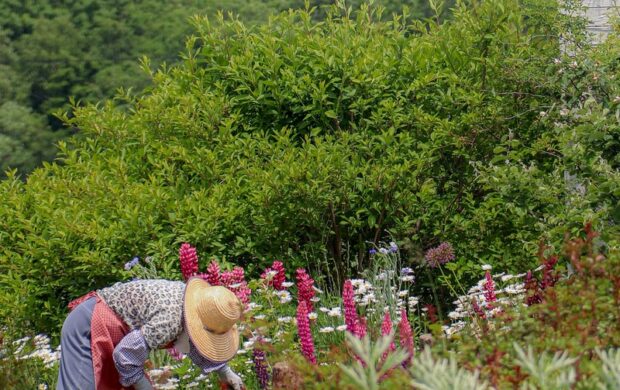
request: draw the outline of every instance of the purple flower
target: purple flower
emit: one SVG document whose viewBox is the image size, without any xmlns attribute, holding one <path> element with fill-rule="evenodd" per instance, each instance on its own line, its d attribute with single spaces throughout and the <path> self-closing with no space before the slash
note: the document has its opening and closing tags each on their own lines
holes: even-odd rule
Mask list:
<svg viewBox="0 0 620 390">
<path fill-rule="evenodd" d="M 261 389 L 267 389 L 269 384 L 270 376 L 268 370 L 265 353 L 264 351 L 258 348 L 253 349 L 253 359 L 255 372 Z"/>
<path fill-rule="evenodd" d="M 395 242 L 391 242 L 389 243 L 390 247 L 390 251 L 393 253 L 397 252 L 399 248 L 398 247 L 396 243 Z"/>
<path fill-rule="evenodd" d="M 139 263 L 139 257 L 134 257 L 132 260 L 126 263 L 125 262 L 124 269 L 128 271 L 130 270 Z"/>
<path fill-rule="evenodd" d="M 447 263 L 455 259 L 454 251 L 452 245 L 448 242 L 442 242 L 439 246 L 429 249 L 425 255 L 425 259 L 427 263 L 431 268 L 435 268 L 439 266 Z"/>
<path fill-rule="evenodd" d="M 377 251 L 375 251 L 377 250 L 373 248 L 369 250 L 369 254 L 371 255 L 375 255 Z"/>
<path fill-rule="evenodd" d="M 401 269 L 401 273 L 404 277 L 405 276 L 409 275 L 413 273 L 413 269 L 409 267 L 405 267 Z"/>
</svg>

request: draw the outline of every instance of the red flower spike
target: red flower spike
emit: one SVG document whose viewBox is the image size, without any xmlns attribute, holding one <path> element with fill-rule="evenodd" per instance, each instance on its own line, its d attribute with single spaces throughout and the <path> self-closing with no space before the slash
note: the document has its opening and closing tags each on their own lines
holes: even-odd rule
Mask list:
<svg viewBox="0 0 620 390">
<path fill-rule="evenodd" d="M 213 286 L 217 286 L 221 284 L 221 271 L 218 263 L 214 260 L 213 259 L 207 268 L 206 276 L 205 280 L 211 285 Z"/>
<path fill-rule="evenodd" d="M 313 286 L 315 281 L 309 276 L 305 270 L 300 268 L 301 269 L 297 269 L 296 274 L 298 293 L 298 302 L 305 302 L 308 311 L 311 312 L 313 311 L 313 304 L 311 300 L 314 297 L 315 293 Z"/>
<path fill-rule="evenodd" d="M 297 326 L 301 349 L 303 355 L 307 360 L 313 364 L 317 363 L 316 357 L 314 353 L 314 345 L 310 328 L 310 323 L 309 323 L 307 306 L 305 301 L 300 301 L 297 310 Z"/>
<path fill-rule="evenodd" d="M 354 292 L 352 284 L 350 280 L 346 280 L 343 287 L 343 294 L 342 292 L 343 299 L 345 322 L 347 329 L 351 334 L 355 334 L 355 330 L 356 324 L 358 320 L 357 315 L 354 299 Z"/>
<path fill-rule="evenodd" d="M 400 344 L 401 348 L 408 352 L 409 356 L 403 363 L 403 368 L 409 366 L 415 354 L 413 334 L 410 323 L 409 323 L 406 311 L 405 309 L 401 309 L 401 319 L 399 325 L 399 334 Z"/>
<path fill-rule="evenodd" d="M 179 250 L 179 258 L 181 271 L 183 276 L 184 280 L 187 280 L 198 272 L 198 258 L 196 253 L 196 249 L 188 243 L 183 243 Z"/>
</svg>

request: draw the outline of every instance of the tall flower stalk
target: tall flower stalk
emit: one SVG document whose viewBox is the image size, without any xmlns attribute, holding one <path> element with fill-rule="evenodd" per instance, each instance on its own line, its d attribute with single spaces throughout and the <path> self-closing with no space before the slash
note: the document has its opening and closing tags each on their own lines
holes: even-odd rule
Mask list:
<svg viewBox="0 0 620 390">
<path fill-rule="evenodd" d="M 399 334 L 400 344 L 401 348 L 408 352 L 408 357 L 403 363 L 403 367 L 409 366 L 415 354 L 413 334 L 407 315 L 406 309 L 401 309 L 401 319 L 399 325 Z"/>
<path fill-rule="evenodd" d="M 313 307 L 312 298 L 314 297 L 315 293 L 313 286 L 314 285 L 314 281 L 308 274 L 305 269 L 299 268 L 296 272 L 297 285 L 298 291 L 298 298 L 299 302 L 305 302 L 307 309 L 309 312 L 313 311 Z"/>
<path fill-rule="evenodd" d="M 254 369 L 261 389 L 267 389 L 270 381 L 270 376 L 266 359 L 266 354 L 262 349 L 258 348 L 254 348 L 253 353 L 253 357 Z"/>
<path fill-rule="evenodd" d="M 198 258 L 196 253 L 196 249 L 188 243 L 183 243 L 179 250 L 179 258 L 181 271 L 183 276 L 184 280 L 187 280 L 198 272 Z"/>
<path fill-rule="evenodd" d="M 483 286 L 484 288 L 484 295 L 488 306 L 490 307 L 494 306 L 491 304 L 497 300 L 495 292 L 495 284 L 492 278 L 491 274 L 489 270 L 487 270 L 485 274 L 485 278 L 486 280 Z"/>
<path fill-rule="evenodd" d="M 391 317 L 389 311 L 386 311 L 382 322 L 381 329 L 381 335 L 384 336 L 390 336 L 391 338 L 392 332 L 392 326 L 393 328 Z M 390 343 L 389 347 L 386 351 L 383 356 L 383 360 L 386 360 L 385 359 L 389 353 L 390 352 L 394 351 L 396 347 L 393 341 L 393 339 Z"/>
<path fill-rule="evenodd" d="M 343 300 L 346 329 L 352 334 L 356 334 L 356 323 L 358 322 L 358 318 L 354 300 L 354 293 L 353 286 L 350 280 L 346 280 L 343 287 L 343 295 L 342 293 Z"/>
<path fill-rule="evenodd" d="M 273 287 L 276 290 L 280 291 L 286 289 L 283 285 L 286 279 L 285 272 L 284 264 L 280 261 L 274 261 L 271 266 L 267 268 L 261 276 L 261 278 L 265 279 L 269 279 L 268 281 L 268 285 Z M 270 277 L 267 277 L 270 273 L 274 274 Z"/>
<path fill-rule="evenodd" d="M 205 280 L 210 284 L 213 286 L 217 286 L 221 284 L 221 271 L 218 263 L 214 260 L 213 259 L 207 268 L 206 276 Z"/>
<path fill-rule="evenodd" d="M 314 351 L 314 344 L 311 332 L 308 316 L 308 310 L 305 301 L 300 301 L 297 310 L 297 326 L 301 349 L 302 354 L 307 360 L 313 364 L 316 364 L 316 357 Z"/>
</svg>

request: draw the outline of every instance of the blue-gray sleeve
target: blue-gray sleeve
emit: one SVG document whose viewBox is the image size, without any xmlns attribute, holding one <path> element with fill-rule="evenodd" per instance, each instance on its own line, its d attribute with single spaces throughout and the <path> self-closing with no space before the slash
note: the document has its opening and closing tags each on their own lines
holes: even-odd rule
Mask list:
<svg viewBox="0 0 620 390">
<path fill-rule="evenodd" d="M 225 366 L 227 362 L 213 362 L 209 360 L 202 356 L 190 341 L 190 348 L 188 356 L 196 366 L 197 366 L 206 374 L 219 370 Z"/>
<path fill-rule="evenodd" d="M 120 382 L 123 386 L 128 387 L 139 381 L 144 375 L 144 365 L 148 357 L 149 349 L 145 339 L 140 330 L 136 329 L 127 334 L 114 349 L 113 355 L 113 359 L 120 376 Z"/>
</svg>

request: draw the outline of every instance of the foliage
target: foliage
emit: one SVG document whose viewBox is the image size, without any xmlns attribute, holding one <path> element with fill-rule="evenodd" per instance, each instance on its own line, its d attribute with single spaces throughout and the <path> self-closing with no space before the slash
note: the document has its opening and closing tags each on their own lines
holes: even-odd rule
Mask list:
<svg viewBox="0 0 620 390">
<path fill-rule="evenodd" d="M 573 366 L 577 359 L 569 357 L 565 351 L 561 353 L 558 352 L 551 357 L 545 352 L 536 357 L 530 344 L 525 352 L 522 348 L 515 342 L 514 347 L 517 357 L 514 362 L 519 365 L 529 377 L 527 385 L 522 386 L 526 389 L 538 389 L 569 388 L 576 382 L 576 372 Z"/>
<path fill-rule="evenodd" d="M 341 369 L 359 389 L 370 390 L 379 389 L 379 385 L 381 378 L 391 370 L 400 365 L 407 357 L 407 352 L 401 349 L 397 349 L 386 354 L 394 338 L 393 334 L 381 337 L 374 343 L 367 334 L 362 340 L 348 332 L 346 334 L 347 343 L 357 360 L 351 366 L 341 365 Z"/>
<path fill-rule="evenodd" d="M 423 390 L 447 390 L 451 389 L 458 390 L 478 390 L 487 389 L 488 385 L 484 381 L 480 381 L 478 372 L 473 373 L 458 367 L 456 359 L 451 355 L 449 359 L 439 358 L 437 359 L 433 357 L 429 348 L 425 348 L 420 355 L 414 362 L 411 369 L 413 379 L 412 383 L 414 387 Z"/>
<path fill-rule="evenodd" d="M 605 351 L 598 350 L 597 353 L 599 357 L 603 363 L 603 367 L 602 372 L 603 382 L 600 387 L 602 389 L 611 389 L 620 387 L 620 348 L 616 348 Z"/>
<path fill-rule="evenodd" d="M 4 389 L 48 389 L 55 388 L 58 372 L 57 352 L 50 351 L 49 340 L 46 336 L 40 335 L 33 337 L 25 337 L 15 340 L 14 335 L 3 332 L 0 336 L 0 387 Z"/>
<path fill-rule="evenodd" d="M 580 61 L 574 69 L 566 57 L 558 65 L 553 60 L 560 55 L 557 38 L 567 18 L 547 3 L 496 0 L 456 5 L 453 18 L 442 24 L 383 20 L 366 5 L 355 14 L 336 7 L 319 23 L 310 12 L 294 11 L 271 18 L 267 25 L 250 28 L 234 19 L 195 17 L 195 35 L 188 39 L 182 63 L 152 71 L 153 89 L 138 97 L 126 92 L 103 104 L 78 106 L 64 120 L 84 136 L 60 147 L 59 161 L 34 172 L 25 184 L 12 175 L 0 184 L 0 314 L 32 329 L 56 331 L 64 316 L 64 308 L 70 299 L 121 278 L 121 266 L 136 255 L 153 256 L 163 277 L 178 278 L 174 249 L 182 242 L 194 242 L 204 261 L 213 257 L 244 266 L 250 276 L 276 258 L 286 258 L 287 266 L 308 266 L 315 275 L 334 275 L 329 288 L 338 290 L 345 278 L 370 267 L 368 249 L 391 235 L 401 246 L 403 267 L 419 261 L 424 251 L 446 240 L 453 244 L 456 259 L 448 264 L 454 273 L 440 282 L 471 281 L 479 263 L 488 262 L 507 270 L 527 269 L 535 259 L 524 257 L 544 233 L 557 246 L 566 231 L 582 226 L 583 218 L 591 219 L 609 245 L 614 246 L 619 176 L 614 162 L 618 125 L 613 113 L 619 81 L 601 71 L 616 66 L 612 55 L 594 51 L 597 62 Z M 563 117 L 559 108 L 564 101 L 574 115 Z M 589 99 L 570 98 L 589 90 Z M 438 275 L 429 274 L 420 284 L 431 282 Z M 46 82 L 61 79 L 50 74 Z"/>
<path fill-rule="evenodd" d="M 555 388 L 553 383 L 578 381 L 575 388 L 593 388 L 593 384 L 613 380 L 611 358 L 595 359 L 600 348 L 616 348 L 620 343 L 620 330 L 617 325 L 620 315 L 617 309 L 620 302 L 620 258 L 617 248 L 605 254 L 605 248 L 588 225 L 583 236 L 565 242 L 565 256 L 559 260 L 555 274 L 562 275 L 554 285 L 546 288 L 541 292 L 541 302 L 527 306 L 520 304 L 514 306 L 504 305 L 495 317 L 488 316 L 473 323 L 449 343 L 450 347 L 458 348 L 461 361 L 480 369 L 483 376 L 488 377 L 493 385 L 501 387 L 516 383 L 539 388 Z M 513 344 L 517 341 L 528 344 L 526 352 Z M 549 353 L 556 353 L 550 358 Z"/>
</svg>

